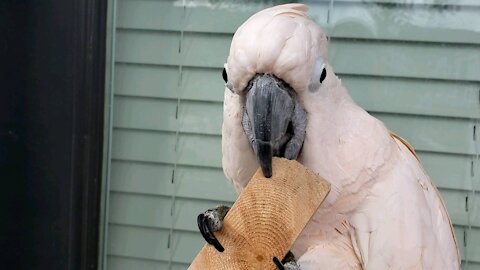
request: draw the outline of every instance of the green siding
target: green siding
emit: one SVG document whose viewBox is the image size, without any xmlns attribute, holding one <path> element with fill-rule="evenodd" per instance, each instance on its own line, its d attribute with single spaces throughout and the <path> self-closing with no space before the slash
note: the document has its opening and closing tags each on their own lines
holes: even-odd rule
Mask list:
<svg viewBox="0 0 480 270">
<path fill-rule="evenodd" d="M 185 269 L 204 243 L 196 228 L 196 215 L 219 203 L 232 203 L 237 195 L 221 170 L 221 128 L 224 85 L 220 75 L 233 32 L 247 18 L 266 5 L 250 3 L 191 7 L 183 7 L 181 1 L 138 0 L 117 0 L 115 52 L 112 144 L 109 190 L 107 269 Z M 327 11 L 331 1 L 310 2 L 310 13 L 331 37 L 329 56 L 335 71 L 356 101 L 415 147 L 427 171 L 440 189 L 452 219 L 463 260 L 468 257 L 469 263 L 462 269 L 480 269 L 480 194 L 471 191 L 480 174 L 479 159 L 480 71 L 480 2 L 473 0 L 437 0 L 434 5 L 415 0 L 406 5 L 401 0 L 335 0 L 333 10 Z M 475 127 L 477 139 L 472 135 Z"/>
<path fill-rule="evenodd" d="M 219 168 L 213 168 L 183 165 L 177 165 L 175 171 L 176 179 L 176 187 L 174 188 L 170 181 L 159 181 L 159 179 L 171 179 L 174 168 L 172 164 L 165 164 L 149 162 L 125 161 L 115 160 L 112 165 L 112 172 L 111 191 L 142 194 L 169 196 L 175 191 L 177 197 L 187 198 L 208 199 L 222 201 L 229 201 L 237 195 L 231 188 L 231 184 L 225 180 L 222 170 Z"/>
<path fill-rule="evenodd" d="M 168 229 L 172 224 L 170 219 L 161 219 L 170 214 L 171 206 L 171 197 L 158 194 L 148 194 L 112 191 L 110 213 L 109 218 L 111 222 L 122 224 L 157 227 Z M 195 217 L 213 204 L 222 200 L 221 196 L 210 196 L 203 194 L 195 198 L 178 196 L 175 201 L 175 210 L 178 211 L 173 224 L 174 229 L 183 230 L 187 230 L 193 232 L 197 231 L 196 223 L 192 221 L 192 216 Z M 480 218 L 478 218 L 478 210 L 476 214 L 477 218 L 469 221 L 466 211 L 466 203 L 465 198 L 467 193 L 463 191 L 449 190 L 443 190 L 442 193 L 443 198 L 448 207 L 451 218 L 455 220 L 455 224 L 461 226 L 468 226 L 469 223 L 476 227 L 480 227 Z M 194 185 L 193 180 L 190 184 Z"/>
<path fill-rule="evenodd" d="M 222 109 L 222 103 L 209 103 L 193 101 L 182 101 L 179 105 L 178 113 L 180 121 L 175 119 L 177 101 L 161 99 L 157 100 L 127 97 L 116 97 L 114 101 L 115 105 L 114 109 L 118 111 L 114 124 L 122 134 L 132 133 L 123 129 L 136 129 L 169 132 L 175 132 L 178 128 L 181 133 L 198 133 L 212 135 L 221 135 Z M 479 145 L 479 141 L 473 141 L 473 128 L 476 122 L 466 119 L 436 118 L 406 114 L 370 112 L 376 117 L 385 122 L 388 127 L 406 138 L 419 150 L 460 154 L 474 154 Z M 144 117 L 149 115 L 155 115 L 155 117 Z M 443 136 L 438 136 L 439 132 Z"/>
<path fill-rule="evenodd" d="M 315 3 L 309 3 L 311 17 L 328 29 L 333 37 L 364 38 L 372 39 L 391 40 L 431 41 L 435 42 L 470 43 L 476 44 L 480 43 L 477 26 L 480 22 L 478 12 L 479 2 L 475 0 L 465 1 L 434 1 L 437 5 L 423 5 L 426 1 L 419 0 L 407 2 L 413 4 L 420 4 L 420 6 L 410 5 L 402 5 L 406 0 L 368 1 L 361 0 L 355 1 L 334 1 L 334 9 L 330 17 L 332 29 L 326 25 L 330 0 L 324 1 L 320 0 Z M 259 4 L 238 5 L 233 8 L 225 8 L 220 5 L 214 9 L 201 6 L 187 10 L 185 14 L 182 5 L 173 5 L 167 1 L 123 1 L 118 10 L 118 28 L 125 29 L 160 30 L 214 33 L 233 33 L 250 15 L 266 6 Z M 418 20 L 428 14 L 429 21 L 424 22 Z M 397 19 L 397 23 L 392 24 L 393 18 Z M 449 11 L 444 13 L 445 9 L 452 11 L 454 16 Z M 213 16 L 215 20 L 206 20 Z M 418 19 L 415 24 L 411 19 Z M 379 4 L 383 3 L 386 5 L 376 5 L 372 2 Z M 458 10 L 460 6 L 465 6 Z M 400 5 L 392 5 L 396 3 Z"/>
<path fill-rule="evenodd" d="M 332 64 L 337 72 L 358 75 L 369 75 L 450 80 L 478 80 L 478 68 L 480 64 L 480 54 L 478 54 L 478 45 L 466 44 L 456 44 L 384 41 L 343 38 L 332 38 L 329 52 Z M 216 68 L 222 67 L 227 57 L 232 34 L 194 33 L 188 32 L 183 35 L 182 52 L 178 53 L 181 33 L 161 30 L 154 31 L 123 29 L 117 31 L 117 39 L 116 58 L 118 62 L 127 63 L 165 65 L 183 65 L 191 67 Z M 411 57 L 399 57 L 402 55 L 408 55 Z"/>
<path fill-rule="evenodd" d="M 439 116 L 444 116 L 464 118 L 480 118 L 480 112 L 479 101 L 480 97 L 478 82 L 447 80 L 418 79 L 345 74 L 339 73 L 343 83 L 347 88 L 354 99 L 363 107 L 370 111 Z M 118 63 L 116 67 L 116 96 L 126 96 L 171 99 L 177 99 L 179 76 L 178 67 L 172 66 Z M 183 67 L 181 83 L 182 92 L 180 94 L 182 100 L 199 101 L 223 102 L 223 81 L 218 79 L 222 70 L 220 65 L 219 67 L 210 69 L 190 67 Z"/>
</svg>

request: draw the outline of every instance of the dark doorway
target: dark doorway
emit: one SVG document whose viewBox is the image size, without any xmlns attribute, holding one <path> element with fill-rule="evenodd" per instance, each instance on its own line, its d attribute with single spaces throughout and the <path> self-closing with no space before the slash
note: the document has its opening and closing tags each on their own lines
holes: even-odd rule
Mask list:
<svg viewBox="0 0 480 270">
<path fill-rule="evenodd" d="M 0 87 L 0 179 L 4 183 L 1 196 L 2 213 L 6 213 L 1 220 L 1 253 L 5 259 L 1 267 L 5 269 L 97 269 L 102 162 L 104 103 L 105 41 L 107 1 L 97 0 L 51 0 L 37 1 L 7 0 L 0 3 L 0 30 L 3 39 L 0 43 L 1 76 Z"/>
</svg>

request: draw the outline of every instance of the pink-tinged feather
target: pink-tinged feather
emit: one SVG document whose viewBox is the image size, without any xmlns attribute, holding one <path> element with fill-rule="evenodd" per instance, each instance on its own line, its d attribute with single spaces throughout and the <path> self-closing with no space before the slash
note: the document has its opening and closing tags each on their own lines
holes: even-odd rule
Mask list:
<svg viewBox="0 0 480 270">
<path fill-rule="evenodd" d="M 222 136 L 223 167 L 225 174 L 233 183 L 237 191 L 241 192 L 258 167 L 258 163 L 241 125 L 245 102 L 242 93 L 249 80 L 257 73 L 271 73 L 289 83 L 297 93 L 308 115 L 308 124 L 303 148 L 298 160 L 331 182 L 331 192 L 295 243 L 293 250 L 302 269 L 460 269 L 460 259 L 450 220 L 440 195 L 417 159 L 404 143 L 398 137 L 392 137 L 383 124 L 354 103 L 327 61 L 327 41 L 323 32 L 315 23 L 306 17 L 307 6 L 299 4 L 289 4 L 271 8 L 255 14 L 240 27 L 233 38 L 227 67 L 229 82 L 235 93 L 225 90 L 224 113 Z M 324 62 L 328 74 L 316 91 L 309 91 L 315 61 L 320 58 Z"/>
</svg>

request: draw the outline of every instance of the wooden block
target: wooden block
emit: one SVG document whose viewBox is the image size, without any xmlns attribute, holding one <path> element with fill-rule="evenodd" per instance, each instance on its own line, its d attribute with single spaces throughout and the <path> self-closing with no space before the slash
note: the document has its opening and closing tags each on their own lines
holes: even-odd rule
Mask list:
<svg viewBox="0 0 480 270">
<path fill-rule="evenodd" d="M 198 270 L 269 269 L 275 269 L 272 259 L 275 255 L 280 261 L 291 247 L 298 236 L 319 206 L 330 190 L 330 185 L 322 178 L 296 161 L 278 158 L 273 159 L 273 177 L 265 178 L 260 169 L 258 170 L 225 217 L 222 229 L 214 234 L 225 249 L 223 253 L 216 250 L 213 246 L 206 244 L 201 250 L 190 266 L 189 270 Z"/>
</svg>

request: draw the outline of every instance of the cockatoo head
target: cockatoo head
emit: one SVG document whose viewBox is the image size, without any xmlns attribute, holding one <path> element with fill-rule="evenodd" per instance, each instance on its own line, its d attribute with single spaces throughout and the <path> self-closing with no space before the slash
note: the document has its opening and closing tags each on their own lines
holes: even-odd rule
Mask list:
<svg viewBox="0 0 480 270">
<path fill-rule="evenodd" d="M 264 173 L 265 177 L 270 177 L 272 173 L 271 164 L 272 156 L 278 156 L 293 159 L 297 158 L 305 136 L 306 114 L 301 100 L 305 93 L 314 93 L 320 90 L 327 75 L 327 39 L 322 30 L 306 16 L 307 6 L 300 4 L 286 4 L 263 10 L 250 17 L 236 32 L 233 38 L 227 63 L 223 72 L 223 77 L 227 86 L 232 92 L 241 96 L 244 103 L 245 112 L 243 119 L 243 126 Z"/>
</svg>

